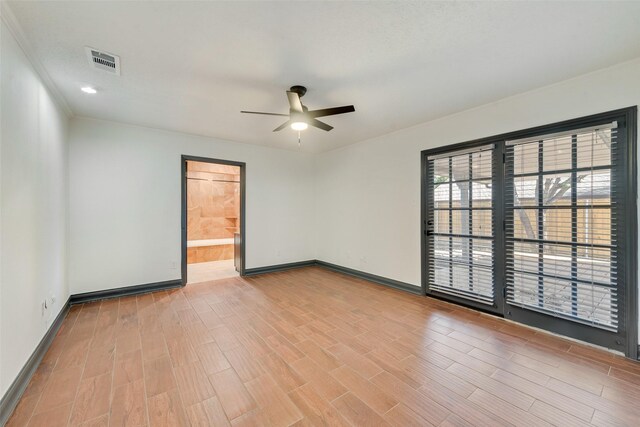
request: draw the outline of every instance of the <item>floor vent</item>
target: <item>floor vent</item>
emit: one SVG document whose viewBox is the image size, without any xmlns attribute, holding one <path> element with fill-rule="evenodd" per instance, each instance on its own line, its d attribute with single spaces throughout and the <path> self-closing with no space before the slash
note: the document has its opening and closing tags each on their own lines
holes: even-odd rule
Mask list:
<svg viewBox="0 0 640 427">
<path fill-rule="evenodd" d="M 102 51 L 89 47 L 85 47 L 85 48 L 89 62 L 96 68 L 105 71 L 118 75 L 120 75 L 120 60 L 119 56 Z"/>
</svg>

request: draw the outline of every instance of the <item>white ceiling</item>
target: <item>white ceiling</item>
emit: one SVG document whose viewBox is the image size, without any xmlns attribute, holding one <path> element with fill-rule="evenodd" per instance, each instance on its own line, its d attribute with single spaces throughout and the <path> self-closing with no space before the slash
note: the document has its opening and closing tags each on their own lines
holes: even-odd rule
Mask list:
<svg viewBox="0 0 640 427">
<path fill-rule="evenodd" d="M 311 109 L 354 104 L 357 112 L 323 119 L 336 128 L 329 133 L 314 128 L 303 132 L 303 150 L 318 152 L 360 141 L 552 83 L 640 56 L 640 2 L 530 2 L 487 2 L 479 3 L 427 2 L 58 2 L 10 1 L 10 7 L 34 52 L 74 114 L 251 143 L 298 149 L 295 131 L 271 132 L 284 118 L 239 114 L 242 109 L 288 113 L 285 90 L 296 83 L 309 87 L 303 102 Z M 118 77 L 90 67 L 83 46 L 92 46 L 121 56 L 122 75 Z M 89 97 L 78 89 L 87 84 L 97 86 L 100 94 Z"/>
</svg>

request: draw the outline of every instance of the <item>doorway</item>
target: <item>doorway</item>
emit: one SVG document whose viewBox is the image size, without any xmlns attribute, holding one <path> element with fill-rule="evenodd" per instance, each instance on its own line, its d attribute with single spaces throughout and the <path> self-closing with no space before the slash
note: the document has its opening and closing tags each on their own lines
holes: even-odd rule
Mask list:
<svg viewBox="0 0 640 427">
<path fill-rule="evenodd" d="M 622 352 L 631 358 L 637 358 L 637 225 L 636 218 L 637 176 L 635 130 L 636 107 L 633 107 L 447 147 L 423 151 L 422 191 L 423 251 L 423 290 L 426 294 L 500 315 L 505 318 Z"/>
<path fill-rule="evenodd" d="M 189 156 L 181 156 L 182 180 L 182 277 L 183 285 L 207 282 L 241 276 L 244 272 L 244 195 L 245 163 Z"/>
</svg>

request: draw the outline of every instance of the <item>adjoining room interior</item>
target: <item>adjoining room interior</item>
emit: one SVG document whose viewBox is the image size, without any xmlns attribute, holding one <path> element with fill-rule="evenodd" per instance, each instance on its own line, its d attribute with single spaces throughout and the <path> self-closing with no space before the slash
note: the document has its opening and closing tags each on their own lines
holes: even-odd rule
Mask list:
<svg viewBox="0 0 640 427">
<path fill-rule="evenodd" d="M 240 194 L 241 182 L 240 167 L 231 165 L 210 162 L 186 160 L 187 218 L 187 284 L 191 284 L 239 276 L 240 265 L 236 265 L 235 242 L 239 240 L 241 223 Z"/>
<path fill-rule="evenodd" d="M 638 426 L 640 415 L 640 262 L 638 232 L 638 106 L 640 102 L 640 1 L 467 2 L 437 1 L 144 1 L 0 0 L 0 427 L 365 426 Z"/>
</svg>

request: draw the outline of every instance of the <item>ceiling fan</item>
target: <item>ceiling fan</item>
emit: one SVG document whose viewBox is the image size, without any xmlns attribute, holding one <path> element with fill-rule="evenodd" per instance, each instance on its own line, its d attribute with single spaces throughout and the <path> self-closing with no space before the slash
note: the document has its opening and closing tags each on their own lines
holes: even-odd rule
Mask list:
<svg viewBox="0 0 640 427">
<path fill-rule="evenodd" d="M 317 120 L 318 117 L 323 117 L 340 114 L 354 112 L 355 109 L 353 105 L 315 110 L 309 111 L 307 107 L 302 104 L 300 98 L 306 94 L 307 90 L 304 86 L 294 85 L 286 92 L 288 98 L 290 109 L 288 114 L 248 111 L 240 111 L 242 113 L 280 116 L 289 117 L 289 120 L 284 123 L 273 130 L 275 132 L 279 131 L 289 126 L 294 130 L 299 131 L 307 129 L 309 125 L 329 132 L 333 127 L 321 121 Z"/>
</svg>

